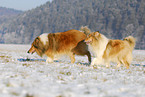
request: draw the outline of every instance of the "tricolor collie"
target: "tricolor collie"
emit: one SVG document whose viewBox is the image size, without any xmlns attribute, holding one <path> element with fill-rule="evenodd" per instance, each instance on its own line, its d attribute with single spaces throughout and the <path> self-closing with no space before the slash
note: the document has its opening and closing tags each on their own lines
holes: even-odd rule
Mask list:
<svg viewBox="0 0 145 97">
<path fill-rule="evenodd" d="M 48 57 L 46 61 L 47 62 L 53 62 L 54 58 L 54 56 L 57 56 L 65 54 L 66 55 L 70 56 L 71 60 L 71 63 L 74 63 L 75 61 L 75 54 L 78 55 L 87 55 L 89 62 L 91 62 L 91 56 L 89 50 L 88 52 L 88 47 L 84 41 L 85 37 L 86 39 L 86 34 L 83 32 L 76 30 L 70 30 L 65 32 L 51 33 L 46 33 L 41 35 L 36 38 L 32 44 L 30 49 L 29 49 L 28 53 L 32 53 L 32 55 L 35 51 L 39 56 L 47 55 Z"/>
<path fill-rule="evenodd" d="M 89 46 L 90 51 L 92 51 L 92 52 L 95 56 L 95 57 L 92 62 L 91 65 L 91 66 L 101 64 L 106 64 L 106 67 L 110 67 L 110 62 L 114 62 L 117 63 L 117 67 L 120 67 L 121 63 L 122 64 L 128 69 L 132 61 L 132 52 L 134 48 L 135 44 L 135 38 L 131 36 L 127 37 L 123 40 L 111 40 L 107 38 L 102 34 L 101 35 L 98 31 L 96 32 L 92 32 L 85 40 L 85 41 Z"/>
</svg>

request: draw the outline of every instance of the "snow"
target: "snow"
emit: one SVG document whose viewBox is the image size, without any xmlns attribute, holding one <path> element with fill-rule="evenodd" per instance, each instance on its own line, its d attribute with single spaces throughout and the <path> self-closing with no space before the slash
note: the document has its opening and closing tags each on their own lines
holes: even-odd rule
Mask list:
<svg viewBox="0 0 145 97">
<path fill-rule="evenodd" d="M 53 63 L 46 63 L 43 61 L 31 61 L 21 62 L 17 59 L 21 58 L 42 59 L 35 52 L 33 55 L 27 54 L 27 51 L 30 47 L 30 45 L 24 45 L 0 44 L 0 97 L 104 97 L 108 96 L 111 97 L 144 97 L 145 95 L 145 66 L 144 68 L 145 62 L 145 51 L 143 50 L 134 50 L 133 53 L 134 60 L 133 60 L 132 64 L 128 70 L 124 67 L 123 66 L 118 69 L 115 69 L 116 64 L 112 63 L 110 68 L 106 68 L 105 66 L 97 66 L 97 68 L 94 68 L 90 67 L 86 64 L 88 61 L 86 56 L 76 56 L 76 62 L 73 64 L 70 63 L 70 59 L 69 58 L 65 56 L 58 60 Z M 135 64 L 140 64 L 138 65 Z"/>
</svg>

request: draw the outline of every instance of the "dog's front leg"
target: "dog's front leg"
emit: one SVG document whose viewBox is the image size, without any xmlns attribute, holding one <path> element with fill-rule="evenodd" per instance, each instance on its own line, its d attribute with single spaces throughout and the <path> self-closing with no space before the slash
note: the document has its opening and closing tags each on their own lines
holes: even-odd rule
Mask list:
<svg viewBox="0 0 145 97">
<path fill-rule="evenodd" d="M 49 57 L 48 57 L 46 61 L 46 63 L 52 63 L 53 62 L 53 58 Z"/>
<path fill-rule="evenodd" d="M 97 57 L 96 59 L 95 57 L 91 63 L 92 68 L 93 67 L 97 61 Z"/>
</svg>

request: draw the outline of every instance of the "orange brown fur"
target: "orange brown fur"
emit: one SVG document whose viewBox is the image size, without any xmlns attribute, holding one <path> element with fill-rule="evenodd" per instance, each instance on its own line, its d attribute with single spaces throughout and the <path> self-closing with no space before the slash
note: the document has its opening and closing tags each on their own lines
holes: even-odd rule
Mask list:
<svg viewBox="0 0 145 97">
<path fill-rule="evenodd" d="M 48 56 L 48 58 L 46 62 L 52 62 L 54 58 L 54 56 L 57 56 L 65 54 L 69 56 L 70 56 L 71 60 L 71 63 L 74 63 L 75 61 L 75 54 L 80 55 L 87 55 L 88 57 L 89 62 L 91 62 L 91 58 L 90 53 L 88 50 L 86 43 L 82 41 L 86 38 L 86 36 L 83 32 L 76 30 L 68 30 L 70 31 L 62 32 L 54 33 L 50 33 L 47 35 L 48 39 L 49 40 L 45 41 L 44 40 L 39 36 L 35 39 L 31 46 L 30 50 L 27 52 L 32 53 L 34 53 L 36 51 L 38 55 L 43 56 L 41 55 L 45 55 L 44 54 Z M 43 44 L 43 40 L 44 42 Z M 45 37 L 46 39 L 46 36 Z"/>
<path fill-rule="evenodd" d="M 122 64 L 128 69 L 132 61 L 132 50 L 134 49 L 135 43 L 135 38 L 134 38 L 131 36 L 127 37 L 123 40 L 110 40 L 108 39 L 103 35 L 98 32 L 94 32 L 90 34 L 85 40 L 85 41 L 89 46 L 90 50 L 94 53 L 95 57 L 91 64 L 92 65 L 98 64 L 102 64 L 105 63 L 107 68 L 108 67 L 110 66 L 110 62 L 114 62 L 118 64 L 117 67 L 120 67 L 121 63 Z"/>
</svg>

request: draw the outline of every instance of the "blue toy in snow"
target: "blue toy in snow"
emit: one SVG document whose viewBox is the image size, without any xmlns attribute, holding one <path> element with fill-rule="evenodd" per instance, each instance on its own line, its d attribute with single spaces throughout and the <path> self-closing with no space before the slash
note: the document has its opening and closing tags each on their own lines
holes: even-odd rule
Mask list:
<svg viewBox="0 0 145 97">
<path fill-rule="evenodd" d="M 18 58 L 20 59 L 16 59 L 21 62 L 30 61 L 47 61 L 44 59 L 33 59 L 25 58 L 27 59 L 22 58 Z"/>
</svg>

